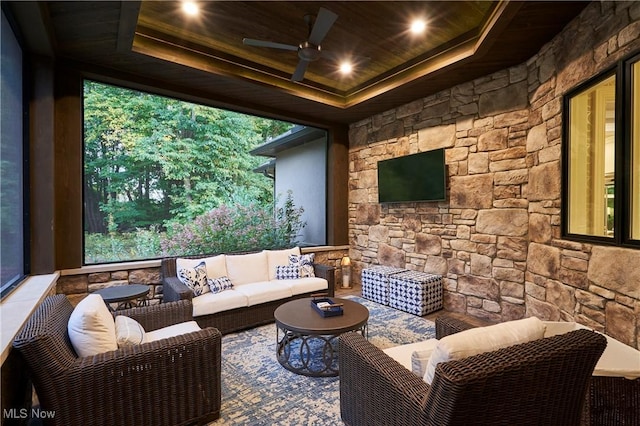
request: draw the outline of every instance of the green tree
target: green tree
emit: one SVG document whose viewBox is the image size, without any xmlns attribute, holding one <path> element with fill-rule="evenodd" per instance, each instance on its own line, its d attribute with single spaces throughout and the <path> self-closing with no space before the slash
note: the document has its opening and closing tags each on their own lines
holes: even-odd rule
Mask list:
<svg viewBox="0 0 640 426">
<path fill-rule="evenodd" d="M 89 233 L 117 233 L 148 229 L 154 226 L 161 233 L 169 223 L 185 223 L 223 205 L 254 205 L 269 209 L 273 208 L 272 181 L 252 171 L 265 160 L 251 155 L 249 151 L 264 141 L 291 128 L 292 124 L 209 107 L 90 81 L 86 81 L 84 106 L 85 180 L 85 231 Z"/>
</svg>

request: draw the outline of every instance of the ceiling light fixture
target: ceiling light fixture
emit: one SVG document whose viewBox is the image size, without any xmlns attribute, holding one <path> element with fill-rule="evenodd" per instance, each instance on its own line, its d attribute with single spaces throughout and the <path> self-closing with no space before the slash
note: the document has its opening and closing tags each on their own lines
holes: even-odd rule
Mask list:
<svg viewBox="0 0 640 426">
<path fill-rule="evenodd" d="M 352 72 L 353 68 L 352 64 L 348 62 L 344 62 L 340 64 L 340 72 L 343 74 L 349 74 Z"/>
<path fill-rule="evenodd" d="M 411 23 L 410 30 L 413 34 L 420 34 L 424 32 L 426 28 L 426 22 L 422 19 L 416 19 Z"/>
<path fill-rule="evenodd" d="M 190 16 L 194 16 L 198 15 L 199 11 L 199 8 L 196 2 L 190 1 L 186 1 L 182 3 L 182 9 L 184 13 Z"/>
</svg>

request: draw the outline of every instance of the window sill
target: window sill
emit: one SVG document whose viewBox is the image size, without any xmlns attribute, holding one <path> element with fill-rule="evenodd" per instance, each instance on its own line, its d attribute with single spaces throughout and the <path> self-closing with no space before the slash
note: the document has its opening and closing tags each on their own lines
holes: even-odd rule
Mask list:
<svg viewBox="0 0 640 426">
<path fill-rule="evenodd" d="M 5 298 L 0 303 L 0 317 L 1 327 L 0 340 L 2 347 L 2 351 L 0 359 L 0 364 L 4 363 L 11 349 L 13 340 L 36 308 L 55 287 L 59 274 L 54 272 L 53 274 L 32 276 L 28 278 Z"/>
</svg>

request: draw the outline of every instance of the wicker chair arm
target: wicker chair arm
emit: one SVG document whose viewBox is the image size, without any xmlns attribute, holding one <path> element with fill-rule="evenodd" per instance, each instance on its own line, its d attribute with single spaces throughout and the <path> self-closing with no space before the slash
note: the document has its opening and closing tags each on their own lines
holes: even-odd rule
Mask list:
<svg viewBox="0 0 640 426">
<path fill-rule="evenodd" d="M 335 294 L 335 267 L 321 264 L 314 264 L 314 272 L 316 276 L 327 280 L 328 284 L 328 295 L 332 298 Z"/>
<path fill-rule="evenodd" d="M 432 399 L 428 403 L 429 425 L 466 424 L 471 425 L 504 424 L 549 424 L 580 425 L 580 416 L 591 374 L 606 345 L 606 338 L 589 330 L 578 330 L 566 334 L 538 340 L 454 361 L 438 364 L 431 388 Z M 544 407 L 544 419 L 540 420 L 540 407 Z"/>
<path fill-rule="evenodd" d="M 438 339 L 466 330 L 477 327 L 477 325 L 472 324 L 469 322 L 462 319 L 451 317 L 453 316 L 444 315 L 439 317 L 435 319 L 436 337 Z"/>
<path fill-rule="evenodd" d="M 71 413 L 61 413 L 56 420 L 60 424 L 150 424 L 167 425 L 180 423 L 180 419 L 197 417 L 220 411 L 221 334 L 217 329 L 207 328 L 202 330 L 166 339 L 123 348 L 89 357 L 79 358 L 60 381 L 58 393 L 66 399 L 65 406 L 79 408 Z"/>
<path fill-rule="evenodd" d="M 421 425 L 425 415 L 424 406 L 430 391 L 429 385 L 368 341 L 358 333 L 344 333 L 339 340 L 340 402 L 342 420 L 349 425 Z"/>
<path fill-rule="evenodd" d="M 113 316 L 123 315 L 130 317 L 139 322 L 146 331 L 151 331 L 172 325 L 193 320 L 193 310 L 191 300 L 178 300 L 180 301 L 166 303 L 155 305 L 140 307 L 116 311 Z"/>
<path fill-rule="evenodd" d="M 181 300 L 191 300 L 193 297 L 193 292 L 175 276 L 164 276 L 162 282 L 163 280 L 163 302 L 169 302 Z"/>
</svg>

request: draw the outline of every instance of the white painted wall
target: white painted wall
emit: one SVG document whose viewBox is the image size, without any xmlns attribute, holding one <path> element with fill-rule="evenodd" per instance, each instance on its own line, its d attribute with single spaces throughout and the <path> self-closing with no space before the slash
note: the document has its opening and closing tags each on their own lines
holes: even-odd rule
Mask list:
<svg viewBox="0 0 640 426">
<path fill-rule="evenodd" d="M 275 194 L 280 196 L 280 204 L 285 200 L 289 189 L 293 191 L 293 196 L 296 207 L 304 207 L 302 220 L 308 222 L 299 238 L 300 244 L 317 245 L 326 245 L 326 138 L 322 138 L 279 153 L 276 162 Z"/>
</svg>

